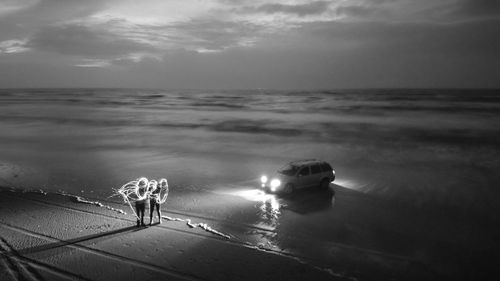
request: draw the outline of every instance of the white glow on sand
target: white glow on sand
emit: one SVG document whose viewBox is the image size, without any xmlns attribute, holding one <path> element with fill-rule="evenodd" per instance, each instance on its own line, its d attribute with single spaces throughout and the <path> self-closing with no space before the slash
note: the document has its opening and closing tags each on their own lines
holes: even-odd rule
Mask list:
<svg viewBox="0 0 500 281">
<path fill-rule="evenodd" d="M 274 197 L 274 195 L 268 194 L 261 190 L 255 189 L 253 189 L 249 190 L 244 190 L 230 193 L 234 195 L 241 197 L 250 201 L 264 202 L 268 200 L 273 197 Z"/>
<path fill-rule="evenodd" d="M 367 186 L 361 183 L 354 180 L 348 179 L 337 179 L 333 182 L 332 183 L 345 188 L 358 191 L 363 191 L 365 186 Z"/>
<path fill-rule="evenodd" d="M 266 203 L 269 203 L 271 207 L 272 211 L 278 211 L 280 207 L 280 204 L 275 195 L 271 194 L 269 194 L 261 190 L 257 189 L 251 189 L 249 190 L 245 190 L 233 192 L 229 193 L 232 195 L 238 196 L 250 201 Z"/>
</svg>

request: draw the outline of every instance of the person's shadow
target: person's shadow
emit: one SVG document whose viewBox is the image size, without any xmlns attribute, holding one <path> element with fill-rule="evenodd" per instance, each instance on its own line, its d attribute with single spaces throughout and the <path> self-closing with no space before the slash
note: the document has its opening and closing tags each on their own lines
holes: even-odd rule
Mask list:
<svg viewBox="0 0 500 281">
<path fill-rule="evenodd" d="M 332 184 L 330 184 L 329 188 L 322 190 L 318 188 L 307 188 L 303 189 L 295 190 L 292 194 L 284 196 L 280 196 L 281 201 L 283 205 L 283 209 L 291 210 L 291 211 L 302 214 L 317 212 L 329 209 L 334 205 L 335 199 L 335 191 Z"/>
<path fill-rule="evenodd" d="M 99 233 L 85 236 L 67 240 L 61 240 L 57 242 L 42 245 L 18 250 L 10 249 L 10 252 L 4 252 L 3 255 L 12 256 L 22 256 L 41 252 L 62 247 L 74 245 L 83 242 L 91 240 L 105 238 L 109 238 L 114 235 L 121 234 L 128 232 L 138 231 L 143 228 L 138 228 L 135 226 L 131 226 L 106 232 Z M 56 238 L 48 237 L 49 239 L 60 240 Z"/>
</svg>

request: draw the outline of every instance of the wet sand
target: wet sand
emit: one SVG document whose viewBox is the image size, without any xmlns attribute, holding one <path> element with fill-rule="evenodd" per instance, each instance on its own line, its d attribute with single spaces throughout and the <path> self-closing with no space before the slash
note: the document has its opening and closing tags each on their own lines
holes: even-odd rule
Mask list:
<svg viewBox="0 0 500 281">
<path fill-rule="evenodd" d="M 230 239 L 196 228 L 192 228 L 181 222 L 164 220 L 161 225 L 157 224 L 147 227 L 136 227 L 133 215 L 76 201 L 74 197 L 48 193 L 23 192 L 4 189 L 0 194 L 0 210 L 1 263 L 4 280 L 99 280 L 194 280 L 351 280 L 356 277 L 365 280 L 376 280 L 392 278 L 418 280 L 415 278 L 433 276 L 417 262 L 398 256 L 336 243 L 317 248 L 309 247 L 307 241 L 298 242 L 297 236 L 290 240 L 294 247 L 289 249 L 274 248 L 264 244 L 254 245 L 253 240 L 262 241 L 261 235 L 277 235 L 273 230 L 204 216 L 168 208 L 163 210 L 163 215 L 170 217 L 191 218 L 193 222 L 202 221 L 230 235 Z M 109 202 L 104 202 L 114 208 L 127 210 L 126 205 Z M 301 246 L 307 250 L 298 255 Z"/>
</svg>

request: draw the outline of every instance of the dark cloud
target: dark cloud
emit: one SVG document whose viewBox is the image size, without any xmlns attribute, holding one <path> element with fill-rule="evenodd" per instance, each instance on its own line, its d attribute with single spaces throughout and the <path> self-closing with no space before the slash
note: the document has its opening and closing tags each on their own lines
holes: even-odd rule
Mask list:
<svg viewBox="0 0 500 281">
<path fill-rule="evenodd" d="M 94 29 L 81 25 L 69 25 L 47 27 L 43 28 L 32 37 L 26 45 L 33 49 L 53 52 L 70 55 L 74 55 L 98 57 L 120 56 L 135 52 L 139 52 L 154 51 L 155 49 L 150 45 L 123 38 L 105 30 Z"/>
<path fill-rule="evenodd" d="M 259 87 L 278 88 L 409 87 L 487 87 L 500 86 L 497 78 L 500 74 L 500 40 L 494 36 L 500 32 L 500 21 L 485 20 L 450 24 L 415 23 L 395 24 L 376 22 L 343 23 L 337 22 L 310 23 L 294 30 L 269 38 L 253 48 L 235 48 L 222 53 L 206 54 L 198 54 L 191 52 L 178 52 L 166 55 L 164 62 L 151 62 L 138 64 L 133 72 L 137 85 L 146 81 L 139 77 L 149 73 L 156 73 L 157 77 L 150 74 L 145 77 L 149 84 L 153 85 L 162 79 L 168 87 L 185 87 L 189 85 L 195 88 L 255 88 Z"/>
<path fill-rule="evenodd" d="M 341 6 L 337 8 L 336 9 L 336 14 L 339 15 L 354 17 L 365 17 L 371 15 L 375 12 L 375 9 L 371 7 L 359 6 Z"/>
<path fill-rule="evenodd" d="M 36 5 L 32 9 L 36 10 L 37 16 L 39 17 L 43 15 L 51 16 L 55 16 L 59 18 L 63 18 L 68 19 L 90 15 L 100 10 L 107 5 L 110 0 L 87 0 L 83 1 L 79 0 L 42 0 Z"/>
<path fill-rule="evenodd" d="M 253 1 L 245 0 L 217 0 L 217 2 L 226 5 L 231 5 L 231 6 L 244 4 L 246 3 L 250 3 Z"/>
<path fill-rule="evenodd" d="M 374 52 L 382 52 L 387 51 L 394 54 L 427 54 L 432 55 L 439 54 L 445 56 L 451 54 L 474 55 L 491 55 L 498 60 L 500 45 L 500 37 L 495 35 L 500 33 L 500 19 L 486 19 L 481 20 L 442 24 L 429 22 L 405 23 L 363 22 L 333 22 L 311 23 L 303 26 L 295 31 L 298 35 L 294 42 L 295 46 L 300 46 L 301 42 L 316 42 L 316 47 L 340 51 L 344 48 L 344 51 L 364 50 Z"/>
<path fill-rule="evenodd" d="M 73 21 L 81 19 L 93 14 L 99 11 L 107 5 L 113 0 L 87 0 L 83 1 L 77 0 L 41 0 L 37 1 L 24 1 L 26 5 L 23 8 L 7 14 L 0 17 L 0 40 L 17 39 L 28 37 L 41 28 L 67 21 Z M 23 1 L 18 1 L 22 3 Z M 0 9 L 2 9 L 1 4 Z"/>
<path fill-rule="evenodd" d="M 256 7 L 247 7 L 239 10 L 246 13 L 261 13 L 272 14 L 279 13 L 288 14 L 292 14 L 300 16 L 314 15 L 321 14 L 327 11 L 330 4 L 330 2 L 326 1 L 315 1 L 310 3 L 304 4 L 293 5 L 273 3 L 271 4 L 266 4 Z"/>
<path fill-rule="evenodd" d="M 500 15 L 500 1 L 498 0 L 462 0 L 462 5 L 461 9 L 464 13 L 476 15 Z"/>
</svg>

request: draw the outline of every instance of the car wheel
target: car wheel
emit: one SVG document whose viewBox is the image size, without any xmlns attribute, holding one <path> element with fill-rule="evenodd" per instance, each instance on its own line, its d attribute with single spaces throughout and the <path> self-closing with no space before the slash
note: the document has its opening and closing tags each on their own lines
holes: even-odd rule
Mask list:
<svg viewBox="0 0 500 281">
<path fill-rule="evenodd" d="M 284 186 L 283 192 L 286 194 L 291 194 L 293 192 L 294 188 L 292 184 L 288 183 Z"/>
<path fill-rule="evenodd" d="M 319 187 L 321 190 L 325 190 L 329 188 L 329 183 L 330 183 L 328 179 L 323 179 L 320 183 Z"/>
</svg>

